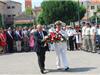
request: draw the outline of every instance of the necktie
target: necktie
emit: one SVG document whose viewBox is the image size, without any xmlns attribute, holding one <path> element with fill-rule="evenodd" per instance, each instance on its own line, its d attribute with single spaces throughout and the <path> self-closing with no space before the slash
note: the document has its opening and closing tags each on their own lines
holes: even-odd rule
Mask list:
<svg viewBox="0 0 100 75">
<path fill-rule="evenodd" d="M 41 33 L 40 31 L 40 35 L 43 40 L 43 38 L 42 31 Z"/>
</svg>

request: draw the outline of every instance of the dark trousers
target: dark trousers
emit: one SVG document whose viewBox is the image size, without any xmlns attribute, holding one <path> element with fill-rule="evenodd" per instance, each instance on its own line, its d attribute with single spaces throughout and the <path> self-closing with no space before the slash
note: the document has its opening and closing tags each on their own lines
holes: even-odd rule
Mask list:
<svg viewBox="0 0 100 75">
<path fill-rule="evenodd" d="M 74 36 L 70 36 L 69 39 L 69 44 L 70 50 L 74 50 L 74 39 L 73 41 Z"/>
<path fill-rule="evenodd" d="M 74 39 L 74 43 L 76 50 L 78 49 L 76 41 L 76 39 Z"/>
<path fill-rule="evenodd" d="M 8 53 L 13 53 L 14 52 L 13 47 L 13 42 L 9 41 L 8 44 Z"/>
<path fill-rule="evenodd" d="M 40 70 L 44 70 L 45 68 L 45 54 L 46 52 L 42 50 L 43 51 L 37 52 L 36 53 L 38 58 L 38 62 Z"/>
</svg>

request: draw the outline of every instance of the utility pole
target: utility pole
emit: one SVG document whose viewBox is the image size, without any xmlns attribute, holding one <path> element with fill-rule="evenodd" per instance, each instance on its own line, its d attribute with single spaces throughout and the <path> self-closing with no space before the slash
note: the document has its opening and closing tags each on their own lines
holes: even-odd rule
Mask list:
<svg viewBox="0 0 100 75">
<path fill-rule="evenodd" d="M 98 19 L 97 21 L 98 16 L 97 18 L 97 12 L 95 12 L 95 20 L 96 26 L 98 23 Z"/>
<path fill-rule="evenodd" d="M 87 14 L 87 23 L 89 19 L 89 1 L 87 1 L 87 8 L 86 12 Z"/>
<path fill-rule="evenodd" d="M 1 17 L 2 15 L 2 26 L 4 26 L 4 15 L 2 13 Z"/>
<path fill-rule="evenodd" d="M 78 16 L 79 26 L 80 24 L 80 1 L 78 0 Z"/>
</svg>

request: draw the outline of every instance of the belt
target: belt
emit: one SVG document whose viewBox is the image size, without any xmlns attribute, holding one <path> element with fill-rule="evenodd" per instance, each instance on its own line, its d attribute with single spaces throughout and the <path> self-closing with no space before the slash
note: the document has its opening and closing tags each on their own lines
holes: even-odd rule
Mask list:
<svg viewBox="0 0 100 75">
<path fill-rule="evenodd" d="M 89 35 L 84 35 L 87 36 L 91 36 Z"/>
</svg>

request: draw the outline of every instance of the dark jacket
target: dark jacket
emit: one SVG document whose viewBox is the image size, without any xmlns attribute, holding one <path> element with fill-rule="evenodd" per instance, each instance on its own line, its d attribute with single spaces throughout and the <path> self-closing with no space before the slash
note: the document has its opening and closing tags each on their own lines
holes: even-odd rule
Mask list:
<svg viewBox="0 0 100 75">
<path fill-rule="evenodd" d="M 37 31 L 35 32 L 34 33 L 34 51 L 37 52 L 44 51 L 48 51 L 49 49 L 48 45 L 46 46 L 44 46 L 45 42 L 44 42 L 42 37 L 40 35 L 38 31 Z M 43 31 L 44 37 L 47 36 L 47 32 L 45 31 Z"/>
<path fill-rule="evenodd" d="M 22 33 L 23 32 L 19 31 L 19 36 L 15 31 L 14 36 L 14 40 L 17 41 L 21 41 L 22 39 Z"/>
<path fill-rule="evenodd" d="M 10 43 L 13 42 L 14 39 L 14 34 L 13 31 L 11 31 L 11 36 L 9 34 L 8 32 L 6 32 L 6 37 L 7 37 L 7 43 Z M 11 37 L 12 36 L 12 37 Z"/>
</svg>

